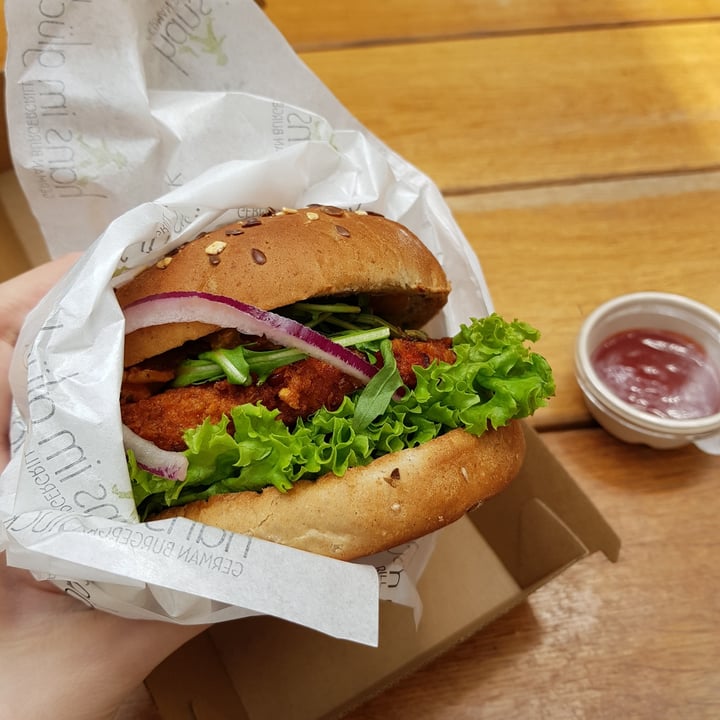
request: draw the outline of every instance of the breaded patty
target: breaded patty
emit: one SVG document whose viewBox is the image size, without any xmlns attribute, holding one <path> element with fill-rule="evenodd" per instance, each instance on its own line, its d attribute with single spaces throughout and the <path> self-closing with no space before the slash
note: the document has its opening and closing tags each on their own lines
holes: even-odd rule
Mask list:
<svg viewBox="0 0 720 720">
<path fill-rule="evenodd" d="M 218 422 L 237 405 L 261 403 L 270 410 L 279 410 L 279 419 L 292 426 L 299 418 L 305 418 L 322 407 L 333 410 L 340 406 L 344 397 L 360 387 L 358 381 L 320 360 L 309 358 L 277 369 L 271 373 L 263 384 L 246 386 L 230 384 L 225 380 L 181 388 L 173 388 L 128 403 L 127 398 L 139 397 L 137 393 L 125 391 L 121 394 L 125 401 L 121 402 L 122 421 L 135 433 L 164 449 L 180 451 L 186 448 L 182 435 L 186 429 L 194 428 L 208 418 L 214 423 Z M 414 387 L 415 377 L 411 367 L 417 365 L 427 367 L 435 359 L 452 363 L 455 358 L 448 339 L 426 341 L 392 340 L 392 347 L 403 382 L 409 387 Z M 233 432 L 231 424 L 227 431 Z"/>
</svg>

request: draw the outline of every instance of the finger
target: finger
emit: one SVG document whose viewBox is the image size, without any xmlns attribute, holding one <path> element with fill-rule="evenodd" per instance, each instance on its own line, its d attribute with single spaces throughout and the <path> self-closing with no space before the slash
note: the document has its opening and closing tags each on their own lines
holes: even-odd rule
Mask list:
<svg viewBox="0 0 720 720">
<path fill-rule="evenodd" d="M 9 459 L 9 441 L 11 394 L 8 381 L 8 376 L 11 358 L 18 335 L 27 314 L 67 271 L 79 257 L 79 253 L 72 253 L 28 271 L 0 284 L 0 471 L 4 468 Z"/>
<path fill-rule="evenodd" d="M 72 253 L 32 269 L 0 284 L 0 341 L 8 344 L 14 347 L 17 336 L 27 314 L 65 273 L 66 273 L 79 257 L 79 253 Z"/>
</svg>

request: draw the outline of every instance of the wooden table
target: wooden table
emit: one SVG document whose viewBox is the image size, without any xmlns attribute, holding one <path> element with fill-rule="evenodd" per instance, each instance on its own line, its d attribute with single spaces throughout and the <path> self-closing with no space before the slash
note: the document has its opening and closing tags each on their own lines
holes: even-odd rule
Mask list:
<svg viewBox="0 0 720 720">
<path fill-rule="evenodd" d="M 720 215 L 720 0 L 622 0 L 480 2 L 476 0 L 370 0 L 360 3 L 267 0 L 266 11 L 308 64 L 361 122 L 437 182 L 480 259 L 498 312 L 527 320 L 544 330 L 539 349 L 552 361 L 558 385 L 557 397 L 532 423 L 621 536 L 624 545 L 617 565 L 595 555 L 573 567 L 535 593 L 530 600 L 350 715 L 351 720 L 378 718 L 714 718 L 720 717 L 720 532 L 718 528 L 720 460 L 691 448 L 663 452 L 617 443 L 594 425 L 584 407 L 572 372 L 573 342 L 583 318 L 599 303 L 619 293 L 648 289 L 675 291 L 720 309 L 720 260 L 717 228 Z"/>
<path fill-rule="evenodd" d="M 310 66 L 360 121 L 439 185 L 481 261 L 498 312 L 530 321 L 544 332 L 539 347 L 555 367 L 558 395 L 533 421 L 536 428 L 624 540 L 619 563 L 613 565 L 598 555 L 581 562 L 539 590 L 527 602 L 349 716 L 354 720 L 435 718 L 720 718 L 720 528 L 720 461 L 691 448 L 663 452 L 618 443 L 592 424 L 572 374 L 573 343 L 583 318 L 598 304 L 617 294 L 640 290 L 666 290 L 685 294 L 720 309 L 720 1 L 629 2 L 522 0 L 514 2 L 407 0 L 327 4 L 318 12 L 308 0 L 286 3 L 268 0 L 266 11 Z"/>
</svg>

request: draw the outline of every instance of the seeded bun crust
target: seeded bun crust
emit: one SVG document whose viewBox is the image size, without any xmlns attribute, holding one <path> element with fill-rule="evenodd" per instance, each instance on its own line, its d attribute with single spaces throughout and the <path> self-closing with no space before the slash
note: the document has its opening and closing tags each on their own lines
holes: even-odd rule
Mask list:
<svg viewBox="0 0 720 720">
<path fill-rule="evenodd" d="M 401 322 L 406 327 L 421 327 L 444 306 L 450 290 L 449 283 L 438 261 L 416 236 L 403 226 L 379 215 L 346 211 L 330 206 L 315 206 L 241 221 L 203 235 L 179 249 L 116 290 L 116 294 L 121 307 L 153 294 L 190 289 L 232 297 L 265 310 L 270 310 L 302 300 L 332 295 L 339 296 L 362 292 L 373 296 L 375 310 L 392 322 Z M 215 331 L 216 327 L 202 323 L 174 323 L 138 330 L 125 338 L 125 367 Z"/>
<path fill-rule="evenodd" d="M 467 511 L 503 489 L 518 474 L 524 458 L 525 444 L 522 428 L 517 420 L 507 426 L 476 437 L 462 430 L 455 430 L 420 446 L 384 456 L 363 467 L 351 468 L 342 478 L 328 474 L 315 481 L 300 481 L 286 494 L 269 487 L 261 493 L 245 492 L 220 495 L 164 511 L 153 520 L 180 516 L 209 525 L 343 560 L 352 560 L 391 548 L 436 530 L 457 520 Z"/>
</svg>

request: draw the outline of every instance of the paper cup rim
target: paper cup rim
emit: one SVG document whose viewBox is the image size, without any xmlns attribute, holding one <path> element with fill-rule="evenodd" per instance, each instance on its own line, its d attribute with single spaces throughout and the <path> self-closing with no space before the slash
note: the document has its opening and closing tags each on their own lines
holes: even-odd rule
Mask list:
<svg viewBox="0 0 720 720">
<path fill-rule="evenodd" d="M 671 293 L 648 291 L 621 295 L 604 302 L 593 310 L 582 324 L 576 342 L 576 376 L 583 392 L 592 396 L 594 402 L 609 411 L 621 416 L 623 420 L 643 429 L 660 433 L 666 436 L 684 436 L 689 440 L 714 434 L 720 430 L 720 411 L 703 417 L 680 419 L 662 417 L 646 412 L 619 398 L 600 378 L 593 368 L 590 357 L 594 347 L 590 348 L 590 336 L 605 319 L 622 310 L 645 307 L 647 312 L 662 316 L 661 308 L 672 309 L 690 317 L 698 319 L 703 325 L 716 328 L 720 348 L 720 314 L 708 306 L 686 296 Z"/>
</svg>

